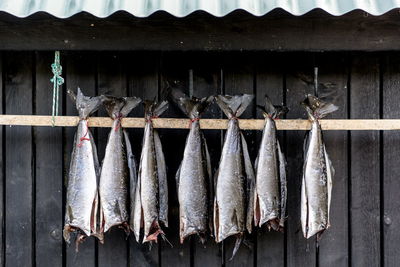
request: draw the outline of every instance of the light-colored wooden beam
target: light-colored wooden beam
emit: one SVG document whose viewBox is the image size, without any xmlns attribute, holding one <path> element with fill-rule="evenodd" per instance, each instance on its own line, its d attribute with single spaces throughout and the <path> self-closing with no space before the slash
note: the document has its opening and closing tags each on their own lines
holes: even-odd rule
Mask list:
<svg viewBox="0 0 400 267">
<path fill-rule="evenodd" d="M 328 119 L 324 120 L 320 120 L 321 126 L 323 130 L 400 130 L 400 119 Z M 19 126 L 52 126 L 52 116 L 28 115 L 0 115 L 0 125 Z M 158 118 L 153 120 L 154 128 L 183 129 L 189 129 L 189 119 L 173 118 Z M 300 119 L 288 119 L 284 120 L 276 120 L 277 130 L 308 130 L 311 124 L 308 120 Z M 224 119 L 201 119 L 200 124 L 202 129 L 226 129 L 228 120 Z M 265 121 L 261 119 L 239 119 L 239 124 L 242 130 L 262 130 Z M 66 127 L 72 127 L 78 124 L 79 118 L 75 116 L 58 116 L 55 120 L 55 126 Z M 89 127 L 111 127 L 112 123 L 111 119 L 107 117 L 91 117 L 89 120 Z M 121 125 L 126 128 L 143 128 L 145 123 L 143 118 L 124 118 Z"/>
</svg>

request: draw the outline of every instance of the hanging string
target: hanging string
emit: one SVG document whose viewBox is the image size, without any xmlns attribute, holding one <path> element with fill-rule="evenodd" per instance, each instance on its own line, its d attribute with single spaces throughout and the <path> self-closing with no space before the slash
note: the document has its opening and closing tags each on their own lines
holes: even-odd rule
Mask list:
<svg viewBox="0 0 400 267">
<path fill-rule="evenodd" d="M 88 134 L 88 122 L 89 121 L 85 120 L 86 126 L 86 130 L 85 134 L 81 137 L 80 138 L 80 143 L 76 146 L 78 147 L 82 147 L 83 145 L 83 141 L 90 141 L 90 138 L 86 137 Z"/>
<path fill-rule="evenodd" d="M 55 125 L 55 116 L 58 116 L 58 112 L 59 92 L 59 87 L 64 83 L 64 79 L 61 77 L 62 71 L 62 67 L 60 64 L 60 53 L 59 51 L 55 51 L 55 57 L 54 62 L 51 66 L 53 76 L 50 80 L 53 84 L 53 93 L 52 114 L 52 127 L 56 126 Z"/>
<path fill-rule="evenodd" d="M 118 114 L 115 118 L 114 120 L 117 120 L 117 124 L 114 130 L 115 130 L 116 133 L 121 127 L 121 123 L 122 117 L 123 117 L 121 113 L 118 113 Z"/>
</svg>

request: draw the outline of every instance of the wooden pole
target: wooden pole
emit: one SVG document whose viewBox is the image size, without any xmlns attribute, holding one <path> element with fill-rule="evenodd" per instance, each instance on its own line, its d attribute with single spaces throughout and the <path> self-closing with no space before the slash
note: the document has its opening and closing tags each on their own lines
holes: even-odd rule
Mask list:
<svg viewBox="0 0 400 267">
<path fill-rule="evenodd" d="M 400 130 L 400 119 L 328 119 L 324 120 L 320 120 L 321 126 L 323 130 Z M 19 126 L 52 126 L 52 116 L 28 115 L 0 115 L 0 125 Z M 190 119 L 170 118 L 158 118 L 153 120 L 154 128 L 179 129 L 189 129 Z M 286 119 L 284 120 L 276 120 L 276 125 L 278 130 L 306 130 L 310 129 L 311 124 L 308 120 L 300 119 Z M 227 129 L 228 120 L 224 119 L 200 119 L 200 125 L 202 129 Z M 260 119 L 239 119 L 240 128 L 244 130 L 262 130 L 264 125 L 264 120 Z M 79 118 L 75 116 L 57 116 L 55 120 L 55 126 L 64 127 L 73 127 L 78 124 Z M 112 123 L 111 119 L 107 117 L 91 117 L 88 121 L 89 127 L 111 127 Z M 143 128 L 145 123 L 143 118 L 124 118 L 121 125 L 126 128 Z"/>
</svg>

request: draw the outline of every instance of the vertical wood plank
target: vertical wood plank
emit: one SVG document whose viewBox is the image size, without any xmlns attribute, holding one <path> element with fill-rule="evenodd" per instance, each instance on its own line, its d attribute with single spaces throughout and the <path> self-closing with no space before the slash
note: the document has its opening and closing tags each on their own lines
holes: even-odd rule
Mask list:
<svg viewBox="0 0 400 267">
<path fill-rule="evenodd" d="M 348 266 L 348 168 L 348 131 L 327 131 L 322 134 L 324 134 L 324 139 L 327 151 L 335 169 L 335 175 L 333 178 L 332 199 L 331 203 L 330 216 L 331 227 L 323 234 L 319 243 L 319 266 Z M 318 57 L 319 76 L 318 79 L 320 83 L 336 83 L 337 89 L 333 94 L 337 96 L 335 104 L 340 108 L 326 118 L 346 119 L 348 116 L 347 97 L 348 67 L 348 60 L 343 55 L 336 53 Z"/>
<path fill-rule="evenodd" d="M 167 238 L 171 243 L 173 247 L 164 242 L 159 243 L 162 247 L 161 254 L 161 266 L 190 266 L 190 241 L 186 240 L 183 244 L 180 244 L 179 237 L 179 209 L 176 186 L 175 176 L 183 156 L 183 154 L 187 132 L 186 130 L 159 130 L 167 167 L 169 199 L 169 227 L 166 231 Z M 167 53 L 162 55 L 161 62 L 161 91 L 165 88 L 167 83 L 175 83 L 184 90 L 185 93 L 188 94 L 190 81 L 189 76 L 189 65 L 188 67 L 190 53 Z M 182 117 L 181 111 L 171 102 L 168 109 L 162 116 L 165 117 Z"/>
<path fill-rule="evenodd" d="M 286 155 L 288 166 L 287 172 L 288 190 L 288 201 L 287 205 L 288 209 L 287 234 L 287 266 L 291 267 L 298 266 L 309 266 L 311 267 L 316 265 L 315 237 L 308 240 L 304 238 L 301 228 L 300 219 L 300 197 L 304 159 L 303 154 L 304 131 L 288 131 L 286 134 Z M 283 63 L 287 66 L 286 87 L 286 102 L 290 111 L 287 115 L 288 119 L 307 118 L 304 108 L 299 104 L 304 98 L 306 93 L 313 93 L 313 89 L 310 88 L 298 77 L 299 73 L 306 73 L 311 75 L 313 73 L 312 54 L 291 54 L 286 56 Z"/>
<path fill-rule="evenodd" d="M 400 243 L 400 232 L 397 230 L 400 225 L 400 203 L 398 200 L 398 195 L 400 191 L 400 182 L 399 177 L 400 169 L 400 165 L 398 160 L 400 148 L 400 131 L 385 131 L 383 134 L 383 167 L 383 190 L 384 194 L 383 199 L 383 219 L 383 254 L 383 265 L 388 267 L 397 266 L 400 261 L 399 245 Z M 399 102 L 400 98 L 399 92 L 400 80 L 400 53 L 393 53 L 385 56 L 384 66 L 385 70 L 383 74 L 383 97 L 382 101 L 383 115 L 383 119 L 400 118 Z"/>
<path fill-rule="evenodd" d="M 98 86 L 97 95 L 108 94 L 120 97 L 127 96 L 127 82 L 126 67 L 124 59 L 127 54 L 121 53 L 104 53 L 99 57 L 98 66 Z M 129 242 L 123 229 L 116 227 L 112 227 L 105 235 L 104 244 L 99 244 L 98 257 L 98 262 L 99 266 L 126 266 L 128 263 L 128 256 Z M 105 150 L 107 144 L 110 128 L 105 128 L 103 129 L 98 129 L 98 146 L 99 160 L 102 162 L 104 158 Z M 103 107 L 98 112 L 99 116 L 108 116 Z"/>
<path fill-rule="evenodd" d="M 143 100 L 151 100 L 157 98 L 158 94 L 158 73 L 159 53 L 130 53 L 127 61 L 132 63 L 128 69 L 128 91 L 129 96 L 134 96 L 139 97 Z M 132 232 L 130 239 L 130 251 L 129 249 L 130 266 L 159 266 L 159 248 L 158 244 L 153 244 L 150 248 L 148 243 L 142 244 L 137 243 Z M 143 129 L 128 129 L 130 140 L 138 168 L 140 159 L 143 135 Z M 144 106 L 141 104 L 132 111 L 130 116 L 135 117 L 144 117 Z"/>
<path fill-rule="evenodd" d="M 63 167 L 62 134 L 62 128 L 58 127 L 53 128 L 47 127 L 34 127 L 34 141 L 36 145 L 36 167 L 36 201 L 35 214 L 36 234 L 36 257 L 35 261 L 38 266 L 62 266 L 62 231 L 63 227 L 62 200 Z M 50 66 L 54 59 L 53 53 L 40 52 L 36 54 L 36 78 L 35 113 L 38 115 L 49 115 L 52 111 L 52 85 L 49 79 L 52 75 Z M 62 96 L 63 88 L 60 88 L 59 110 L 59 114 L 62 114 Z"/>
<path fill-rule="evenodd" d="M 34 202 L 33 194 L 34 184 L 34 175 L 32 167 L 33 160 L 32 155 L 32 132 L 31 127 L 6 127 L 6 191 L 5 226 L 6 234 L 5 238 L 6 254 L 6 266 L 29 266 L 34 263 L 33 254 L 33 243 L 35 234 L 32 225 L 34 223 L 32 218 Z M 5 109 L 7 114 L 32 114 L 32 53 L 26 52 L 11 52 L 7 54 L 4 66 L 6 70 L 5 79 L 5 84 L 6 104 Z"/>
<path fill-rule="evenodd" d="M 351 230 L 351 262 L 353 266 L 380 266 L 380 252 L 380 156 L 379 131 L 355 131 L 351 133 Z M 353 119 L 370 118 L 379 119 L 379 59 L 376 55 L 366 54 L 354 56 L 351 71 L 351 83 L 350 100 L 351 118 Z"/>
<path fill-rule="evenodd" d="M 231 95 L 242 94 L 254 94 L 254 67 L 251 60 L 255 58 L 248 54 L 241 54 L 237 54 L 231 55 L 225 59 L 223 64 L 224 76 L 225 94 Z M 241 247 L 232 261 L 229 261 L 235 242 L 235 237 L 231 237 L 224 241 L 225 261 L 226 266 L 252 266 L 254 263 L 254 245 L 250 248 L 243 243 Z M 254 163 L 255 153 L 256 150 L 254 145 L 255 141 L 255 133 L 250 131 L 242 131 L 246 139 L 251 159 Z M 255 106 L 254 100 L 247 108 L 245 112 L 239 118 L 254 118 Z M 251 244 L 254 243 L 256 236 L 252 234 L 246 237 Z"/>
<path fill-rule="evenodd" d="M 284 100 L 283 88 L 284 82 L 284 76 L 283 69 L 281 65 L 281 57 L 268 55 L 257 58 L 256 69 L 256 105 L 265 106 L 265 95 L 268 95 L 274 105 L 281 105 Z M 257 229 L 257 266 L 262 266 L 268 263 L 268 266 L 284 266 L 285 256 L 284 250 L 285 248 L 285 235 L 281 233 L 263 228 L 264 229 Z M 258 153 L 262 135 L 262 131 L 256 131 L 257 140 L 255 144 L 255 153 Z M 259 120 L 264 118 L 261 111 L 257 109 L 256 116 Z M 283 136 L 283 132 L 278 132 L 278 138 L 282 140 Z M 281 144 L 283 150 L 284 148 L 285 144 L 281 141 Z"/>
<path fill-rule="evenodd" d="M 96 71 L 95 67 L 96 58 L 94 54 L 90 53 L 71 53 L 66 58 L 66 76 L 66 87 L 75 92 L 77 91 L 77 87 L 80 87 L 82 91 L 85 95 L 92 96 L 96 95 L 95 86 Z M 95 245 L 96 241 L 92 236 L 83 243 L 79 245 L 79 252 L 75 253 L 75 245 L 72 241 L 71 245 L 66 247 L 66 266 L 94 267 L 96 262 L 95 256 L 96 252 Z M 72 127 L 68 127 L 63 130 L 65 131 L 64 138 L 64 180 L 63 189 L 65 194 L 72 150 L 76 128 Z M 66 109 L 66 115 L 78 115 L 75 104 L 64 92 L 64 101 Z M 95 138 L 95 143 L 98 144 L 96 137 Z"/>
<path fill-rule="evenodd" d="M 5 162 L 4 143 L 4 136 L 5 138 L 4 131 L 5 133 L 4 126 L 0 126 L 0 266 L 4 266 L 5 261 L 4 246 L 4 211 L 5 205 L 4 201 L 5 179 L 4 181 L 5 166 Z M 4 114 L 3 99 L 4 101 L 4 93 L 3 80 L 5 76 L 3 70 L 3 53 L 0 53 L 0 73 L 1 77 L 0 84 L 0 114 Z"/>
<path fill-rule="evenodd" d="M 193 95 L 199 98 L 215 95 L 222 94 L 221 72 L 221 68 L 218 54 L 198 53 L 191 59 L 193 71 Z M 195 238 L 194 247 L 193 262 L 194 266 L 220 266 L 222 261 L 222 253 L 221 246 L 215 243 L 215 240 L 210 236 L 204 245 L 199 242 L 197 238 Z M 207 142 L 211 160 L 212 176 L 213 178 L 215 172 L 218 167 L 219 157 L 221 153 L 221 141 L 222 131 L 217 131 L 203 130 L 203 133 Z M 202 118 L 221 118 L 222 114 L 217 104 L 213 102 L 202 116 Z M 211 199 L 212 203 L 215 200 Z"/>
</svg>

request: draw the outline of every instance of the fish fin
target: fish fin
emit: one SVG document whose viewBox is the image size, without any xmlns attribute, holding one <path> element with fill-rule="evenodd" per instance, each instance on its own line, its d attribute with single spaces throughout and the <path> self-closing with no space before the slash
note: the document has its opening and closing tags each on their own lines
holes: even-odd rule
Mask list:
<svg viewBox="0 0 400 267">
<path fill-rule="evenodd" d="M 219 95 L 215 98 L 217 103 L 222 110 L 229 119 L 233 117 L 239 117 L 245 110 L 249 104 L 250 104 L 254 97 L 253 95 L 245 94 L 241 95 L 237 95 L 233 96 L 225 95 L 227 96 L 221 95 Z"/>
<path fill-rule="evenodd" d="M 218 243 L 222 241 L 219 238 L 219 207 L 217 201 L 217 199 L 214 199 L 214 214 L 213 218 L 214 224 L 214 229 L 215 241 Z"/>
<path fill-rule="evenodd" d="M 305 107 L 310 119 L 313 121 L 316 119 L 319 119 L 324 117 L 330 113 L 334 112 L 334 111 L 338 110 L 338 106 L 335 105 L 331 103 L 326 102 L 312 95 L 308 94 L 305 99 L 302 103 Z"/>
<path fill-rule="evenodd" d="M 327 206 L 328 213 L 328 217 L 327 226 L 326 228 L 330 227 L 330 208 L 332 193 L 332 179 L 334 175 L 335 171 L 333 167 L 330 159 L 326 150 L 325 145 L 324 146 L 324 151 L 325 159 L 327 166 L 327 185 L 328 203 L 328 208 Z"/>
<path fill-rule="evenodd" d="M 134 221 L 134 208 L 135 198 L 137 179 L 138 181 L 137 174 L 137 170 L 135 158 L 133 154 L 131 144 L 129 138 L 128 132 L 125 130 L 123 130 L 126 147 L 126 151 L 130 180 L 129 178 L 130 206 L 131 213 L 130 216 L 130 221 L 129 225 L 131 229 L 133 229 Z"/>
<path fill-rule="evenodd" d="M 131 97 L 117 97 L 106 95 L 102 95 L 101 98 L 103 104 L 109 116 L 114 119 L 118 118 L 118 116 L 125 117 L 129 114 L 129 112 L 141 102 L 141 98 Z"/>
<path fill-rule="evenodd" d="M 142 100 L 140 98 L 136 97 L 124 97 L 125 104 L 122 108 L 120 112 L 124 118 L 125 117 L 132 111 Z"/>
<path fill-rule="evenodd" d="M 201 98 L 201 99 L 195 97 L 191 97 L 191 98 L 186 95 L 180 90 L 176 88 L 170 88 L 169 92 L 169 96 L 172 100 L 172 101 L 178 105 L 182 112 L 190 118 L 199 118 L 200 116 L 205 110 L 213 100 L 214 98 L 213 96 Z"/>
<path fill-rule="evenodd" d="M 168 227 L 168 190 L 167 177 L 165 160 L 160 139 L 157 131 L 154 129 L 154 141 L 155 151 L 157 163 L 157 172 L 159 188 L 159 218 L 163 223 L 165 227 Z"/>
<path fill-rule="evenodd" d="M 243 234 L 241 233 L 236 236 L 236 240 L 234 248 L 232 254 L 231 259 L 230 257 L 229 261 L 232 261 L 237 252 L 238 251 L 243 240 Z"/>
<path fill-rule="evenodd" d="M 205 163 L 207 172 L 207 176 L 208 194 L 208 199 L 209 229 L 212 236 L 213 233 L 213 207 L 214 189 L 213 185 L 212 176 L 211 161 L 206 140 L 202 132 L 201 131 L 201 136 L 203 144 L 202 148 L 203 150 L 203 154 L 205 159 Z"/>
<path fill-rule="evenodd" d="M 140 233 L 142 225 L 143 217 L 142 207 L 141 200 L 140 180 L 138 178 L 138 180 L 135 192 L 135 201 L 133 223 L 133 228 L 130 229 L 133 231 L 137 242 L 139 243 L 140 239 Z"/>
<path fill-rule="evenodd" d="M 301 226 L 303 234 L 305 238 L 308 238 L 308 201 L 306 193 L 306 186 L 305 182 L 304 169 L 303 171 L 302 181 L 301 190 Z"/>
<path fill-rule="evenodd" d="M 154 116 L 158 117 L 159 116 L 163 113 L 168 109 L 168 101 L 163 101 L 159 103 L 155 106 L 154 111 Z"/>
<path fill-rule="evenodd" d="M 76 109 L 78 110 L 80 120 L 85 119 L 86 119 L 100 107 L 101 103 L 101 99 L 99 96 L 93 97 L 84 96 L 80 88 L 78 87 L 76 96 L 71 90 L 68 90 L 68 93 L 73 101 L 75 101 L 76 105 Z"/>
<path fill-rule="evenodd" d="M 263 112 L 264 117 L 270 117 L 273 119 L 279 118 L 279 116 L 286 114 L 289 110 L 286 106 L 280 105 L 282 106 L 277 105 L 273 105 L 272 101 L 270 99 L 266 94 L 265 97 L 265 102 L 264 107 L 262 106 L 258 106 Z"/>
<path fill-rule="evenodd" d="M 182 162 L 179 166 L 179 167 L 175 176 L 176 185 L 176 189 L 178 193 L 179 191 L 179 186 L 180 176 L 182 164 Z"/>
<path fill-rule="evenodd" d="M 285 227 L 284 226 L 284 222 L 286 218 L 286 213 L 287 193 L 287 182 L 286 169 L 286 165 L 287 165 L 285 157 L 281 149 L 281 147 L 279 141 L 277 140 L 278 157 L 279 163 L 279 172 L 280 184 L 281 200 L 280 221 L 279 223 L 281 228 Z"/>
<path fill-rule="evenodd" d="M 247 179 L 246 183 L 247 187 L 247 219 L 246 224 L 248 232 L 251 233 L 252 229 L 253 222 L 254 216 L 254 199 L 255 177 L 254 172 L 250 158 L 246 141 L 242 133 L 241 134 L 241 138 L 242 148 L 245 166 L 246 179 Z"/>
</svg>

